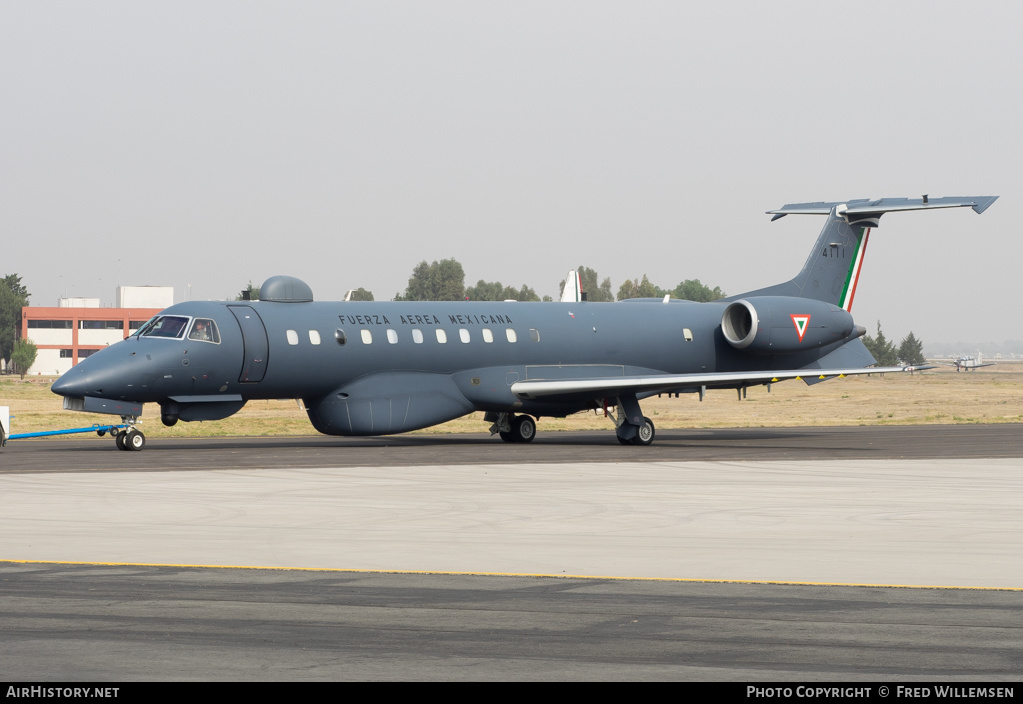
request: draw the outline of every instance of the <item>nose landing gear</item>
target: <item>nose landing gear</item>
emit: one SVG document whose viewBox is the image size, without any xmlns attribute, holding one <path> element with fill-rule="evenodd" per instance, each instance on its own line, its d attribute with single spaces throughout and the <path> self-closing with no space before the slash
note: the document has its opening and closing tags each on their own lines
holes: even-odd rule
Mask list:
<svg viewBox="0 0 1023 704">
<path fill-rule="evenodd" d="M 490 429 L 492 435 L 498 433 L 504 442 L 515 443 L 529 443 L 536 437 L 536 422 L 530 415 L 515 415 L 507 413 L 492 414 L 488 413 L 484 420 L 494 422 Z"/>
<path fill-rule="evenodd" d="M 122 416 L 122 423 L 129 427 L 121 429 L 115 427 L 110 431 L 115 440 L 116 445 L 118 450 L 127 451 L 140 451 L 145 448 L 146 439 L 142 431 L 135 427 L 140 421 L 135 417 L 128 417 Z"/>
</svg>

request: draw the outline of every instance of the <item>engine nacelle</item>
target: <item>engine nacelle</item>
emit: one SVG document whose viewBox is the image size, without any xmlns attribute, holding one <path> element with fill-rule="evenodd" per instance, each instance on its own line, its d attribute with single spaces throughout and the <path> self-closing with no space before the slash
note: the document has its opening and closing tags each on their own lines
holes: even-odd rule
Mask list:
<svg viewBox="0 0 1023 704">
<path fill-rule="evenodd" d="M 810 350 L 837 342 L 862 329 L 857 327 L 848 312 L 834 305 L 825 302 L 801 298 L 770 296 L 759 296 L 735 301 L 727 307 L 722 317 L 721 326 L 725 338 L 734 348 L 757 354 L 776 354 L 793 353 Z"/>
</svg>

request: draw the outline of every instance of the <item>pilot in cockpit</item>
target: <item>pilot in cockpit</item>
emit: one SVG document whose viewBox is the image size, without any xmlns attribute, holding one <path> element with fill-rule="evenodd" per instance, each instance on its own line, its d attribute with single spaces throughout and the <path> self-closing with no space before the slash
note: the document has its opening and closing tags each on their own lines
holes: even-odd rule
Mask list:
<svg viewBox="0 0 1023 704">
<path fill-rule="evenodd" d="M 201 341 L 211 341 L 211 338 L 206 321 L 202 320 L 197 320 L 189 336 L 189 339 Z"/>
</svg>

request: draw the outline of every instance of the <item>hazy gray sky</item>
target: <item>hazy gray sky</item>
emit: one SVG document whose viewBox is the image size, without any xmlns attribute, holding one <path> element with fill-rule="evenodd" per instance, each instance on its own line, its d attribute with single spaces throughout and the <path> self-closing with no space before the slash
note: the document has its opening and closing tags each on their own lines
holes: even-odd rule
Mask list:
<svg viewBox="0 0 1023 704">
<path fill-rule="evenodd" d="M 1000 195 L 1001 199 L 981 217 L 969 210 L 887 215 L 872 236 L 853 313 L 872 333 L 879 318 L 889 338 L 913 331 L 926 342 L 1023 340 L 1019 276 L 1023 245 L 1014 219 L 1022 191 L 1023 3 L 900 2 L 820 3 L 544 2 L 16 2 L 0 1 L 0 274 L 21 273 L 36 305 L 54 305 L 63 291 L 112 303 L 116 285 L 173 285 L 178 299 L 221 298 L 277 273 L 299 276 L 325 301 L 361 285 L 383 300 L 403 290 L 416 262 L 454 257 L 463 264 L 469 285 L 481 278 L 553 295 L 566 270 L 582 263 L 619 283 L 645 274 L 665 288 L 692 277 L 733 294 L 792 277 L 802 264 L 824 220 L 804 215 L 770 223 L 764 212 L 789 202 L 931 195 Z"/>
</svg>

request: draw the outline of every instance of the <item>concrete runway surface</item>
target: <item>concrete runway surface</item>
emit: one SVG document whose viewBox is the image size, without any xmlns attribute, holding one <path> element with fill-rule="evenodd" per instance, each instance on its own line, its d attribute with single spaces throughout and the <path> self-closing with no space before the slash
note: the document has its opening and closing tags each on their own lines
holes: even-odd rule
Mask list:
<svg viewBox="0 0 1023 704">
<path fill-rule="evenodd" d="M 750 679 L 915 677 L 1018 678 L 1023 671 L 1023 535 L 1023 450 L 1019 426 L 950 426 L 943 428 L 762 429 L 739 431 L 670 431 L 658 435 L 658 452 L 585 441 L 588 434 L 553 433 L 525 447 L 454 436 L 340 440 L 333 438 L 162 441 L 139 453 L 112 451 L 109 439 L 11 444 L 0 459 L 0 559 L 122 564 L 113 566 L 1 563 L 0 677 L 67 678 L 72 652 L 88 646 L 82 677 L 118 679 L 301 679 L 558 679 Z M 364 572 L 320 572 L 127 566 L 123 563 L 321 568 Z M 174 655 L 175 647 L 218 643 L 233 654 L 220 665 L 206 657 Z M 321 664 L 303 671 L 299 650 L 321 632 Z M 478 601 L 497 592 L 500 627 L 479 612 Z M 255 668 L 254 659 L 275 632 L 282 652 Z M 638 581 L 629 578 L 800 583 L 781 585 Z M 606 601 L 579 616 L 575 609 L 596 589 Z M 345 606 L 355 594 L 380 593 L 382 601 Z M 624 619 L 657 602 L 656 618 Z M 895 589 L 896 585 L 961 587 L 953 590 Z M 522 600 L 526 594 L 544 594 L 535 610 Z M 476 574 L 382 574 L 370 570 Z M 173 620 L 168 643 L 154 636 Z M 142 657 L 152 647 L 169 659 Z M 773 461 L 751 458 L 757 447 Z"/>
</svg>

